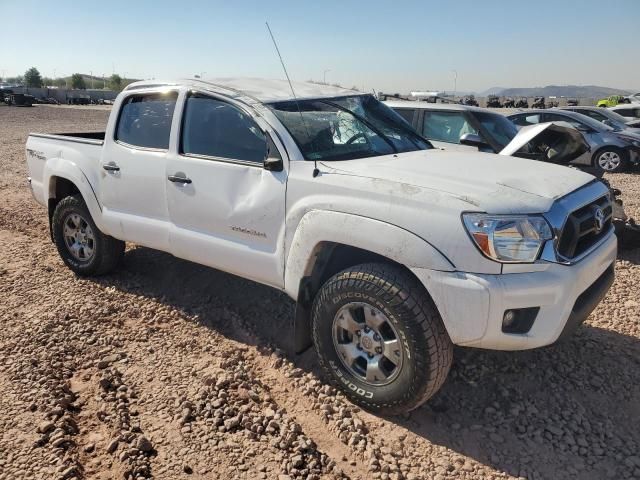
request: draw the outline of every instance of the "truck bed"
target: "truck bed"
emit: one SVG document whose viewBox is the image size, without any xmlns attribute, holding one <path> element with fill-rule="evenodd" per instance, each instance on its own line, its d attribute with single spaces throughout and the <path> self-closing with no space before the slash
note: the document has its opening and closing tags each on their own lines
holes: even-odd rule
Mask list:
<svg viewBox="0 0 640 480">
<path fill-rule="evenodd" d="M 78 185 L 89 183 L 92 191 L 98 183 L 98 166 L 101 158 L 105 135 L 105 132 L 76 132 L 72 133 L 47 134 L 43 133 L 31 133 L 27 139 L 26 154 L 29 173 L 29 180 L 34 196 L 38 202 L 46 206 L 50 187 L 49 175 L 45 168 L 48 161 L 53 165 L 61 159 L 70 161 L 69 166 L 74 165 L 66 174 L 66 178 Z"/>
<path fill-rule="evenodd" d="M 105 131 L 100 132 L 85 132 L 63 133 L 48 134 L 44 133 L 30 133 L 30 136 L 44 138 L 66 141 L 74 141 L 82 143 L 103 144 L 105 136 Z"/>
</svg>

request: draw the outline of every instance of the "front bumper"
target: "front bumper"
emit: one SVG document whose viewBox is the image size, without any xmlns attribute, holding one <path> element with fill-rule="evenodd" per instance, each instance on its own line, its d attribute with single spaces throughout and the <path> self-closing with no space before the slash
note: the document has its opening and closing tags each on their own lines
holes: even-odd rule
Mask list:
<svg viewBox="0 0 640 480">
<path fill-rule="evenodd" d="M 426 287 L 438 309 L 453 344 L 499 350 L 524 350 L 548 345 L 569 334 L 584 321 L 606 294 L 613 281 L 613 271 L 617 250 L 617 240 L 613 233 L 602 244 L 579 262 L 572 265 L 544 262 L 533 264 L 530 272 L 493 275 L 435 271 L 426 269 L 411 269 Z M 505 310 L 532 307 L 541 307 L 530 330 L 524 334 L 502 333 L 502 323 Z"/>
</svg>

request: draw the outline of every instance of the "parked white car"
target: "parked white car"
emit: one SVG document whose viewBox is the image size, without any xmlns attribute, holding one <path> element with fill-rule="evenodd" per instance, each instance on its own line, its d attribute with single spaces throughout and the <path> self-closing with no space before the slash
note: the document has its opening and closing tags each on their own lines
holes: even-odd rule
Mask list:
<svg viewBox="0 0 640 480">
<path fill-rule="evenodd" d="M 636 103 L 631 103 L 629 104 L 620 104 L 613 107 L 609 107 L 608 109 L 622 116 L 628 121 L 636 121 L 640 120 L 640 104 Z"/>
<path fill-rule="evenodd" d="M 300 349 L 312 340 L 325 374 L 355 402 L 377 412 L 398 413 L 416 408 L 441 388 L 452 362 L 453 344 L 503 350 L 522 350 L 550 344 L 574 330 L 600 302 L 613 282 L 617 243 L 611 224 L 611 202 L 606 186 L 585 173 L 540 162 L 482 153 L 444 152 L 434 148 L 399 117 L 369 94 L 310 84 L 294 84 L 297 100 L 284 81 L 226 79 L 217 81 L 139 82 L 126 87 L 116 101 L 105 132 L 61 135 L 30 134 L 26 147 L 31 189 L 37 201 L 48 208 L 52 237 L 65 264 L 80 276 L 113 271 L 123 256 L 126 240 L 281 289 L 297 302 L 295 336 Z"/>
</svg>

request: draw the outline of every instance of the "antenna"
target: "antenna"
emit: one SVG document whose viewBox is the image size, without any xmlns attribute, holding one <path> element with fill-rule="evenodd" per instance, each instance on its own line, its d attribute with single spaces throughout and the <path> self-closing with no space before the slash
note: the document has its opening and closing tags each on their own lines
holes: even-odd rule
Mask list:
<svg viewBox="0 0 640 480">
<path fill-rule="evenodd" d="M 265 22 L 267 28 L 279 58 L 288 82 L 302 122 L 304 128 L 308 138 L 310 140 L 311 138 L 308 131 L 297 97 L 280 52 L 277 44 L 268 22 Z M 313 178 L 317 177 L 319 173 L 317 166 L 317 161 L 318 160 L 314 159 L 314 163 Z"/>
</svg>

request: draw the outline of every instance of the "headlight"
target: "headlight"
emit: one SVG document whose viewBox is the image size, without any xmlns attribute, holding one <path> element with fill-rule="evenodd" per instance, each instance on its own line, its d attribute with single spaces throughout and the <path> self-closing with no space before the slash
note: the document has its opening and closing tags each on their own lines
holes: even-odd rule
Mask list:
<svg viewBox="0 0 640 480">
<path fill-rule="evenodd" d="M 536 260 L 545 242 L 553 238 L 552 232 L 546 220 L 540 216 L 514 215 L 492 215 L 477 213 L 465 213 L 462 217 L 465 228 L 483 254 L 492 259 L 506 263 L 530 263 Z"/>
</svg>

